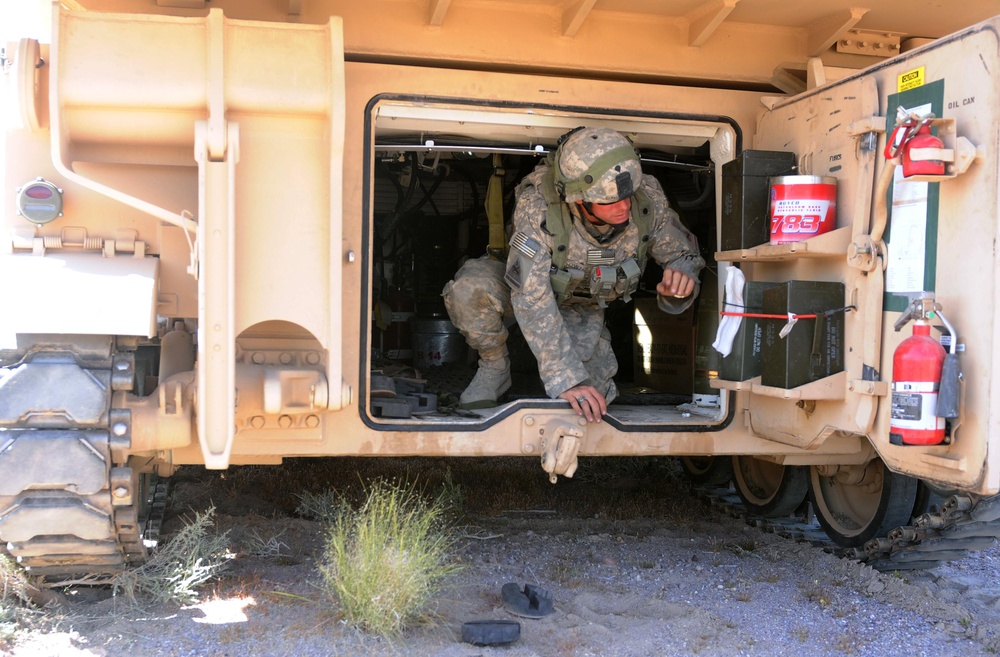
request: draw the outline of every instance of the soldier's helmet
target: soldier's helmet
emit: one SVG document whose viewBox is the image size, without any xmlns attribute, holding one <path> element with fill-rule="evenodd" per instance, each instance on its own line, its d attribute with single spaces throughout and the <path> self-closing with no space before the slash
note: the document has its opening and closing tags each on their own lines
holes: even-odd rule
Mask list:
<svg viewBox="0 0 1000 657">
<path fill-rule="evenodd" d="M 613 203 L 632 196 L 640 184 L 642 172 L 637 152 L 629 141 L 618 132 L 607 128 L 578 128 L 566 135 L 557 150 L 555 158 L 555 186 L 566 202 Z"/>
</svg>

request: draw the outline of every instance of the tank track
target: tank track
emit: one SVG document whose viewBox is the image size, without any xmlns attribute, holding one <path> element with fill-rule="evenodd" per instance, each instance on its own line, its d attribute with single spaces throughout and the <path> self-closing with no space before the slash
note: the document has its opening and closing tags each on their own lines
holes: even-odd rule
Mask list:
<svg viewBox="0 0 1000 657">
<path fill-rule="evenodd" d="M 833 543 L 815 520 L 811 519 L 808 514 L 804 517 L 765 518 L 751 513 L 745 508 L 736 492 L 729 488 L 695 486 L 694 490 L 716 508 L 761 529 L 796 541 L 809 543 L 841 557 L 865 563 L 880 571 L 910 570 L 932 568 L 946 562 L 964 558 L 972 551 L 987 549 L 995 545 L 1000 537 L 1000 495 L 981 497 L 960 494 L 947 497 L 938 512 L 922 514 L 913 520 L 913 524 L 892 529 L 885 538 L 872 539 L 860 548 L 843 548 Z"/>
<path fill-rule="evenodd" d="M 0 353 L 0 397 L 0 544 L 40 585 L 57 586 L 73 583 L 99 584 L 108 582 L 117 573 L 147 558 L 149 548 L 156 543 L 167 501 L 169 479 L 157 479 L 146 462 L 128 458 L 129 414 L 111 409 L 112 390 L 131 388 L 132 372 L 131 355 L 114 351 L 110 337 L 102 348 L 32 348 L 16 354 Z"/>
</svg>

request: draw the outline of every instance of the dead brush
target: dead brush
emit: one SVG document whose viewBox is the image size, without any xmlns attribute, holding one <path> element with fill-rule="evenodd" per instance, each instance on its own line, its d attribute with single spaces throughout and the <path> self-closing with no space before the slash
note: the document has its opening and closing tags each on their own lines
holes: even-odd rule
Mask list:
<svg viewBox="0 0 1000 657">
<path fill-rule="evenodd" d="M 340 505 L 335 519 L 329 527 L 320 568 L 324 591 L 337 602 L 341 613 L 348 623 L 371 633 L 388 637 L 397 636 L 406 628 L 429 620 L 429 605 L 447 577 L 461 569 L 449 556 L 455 541 L 447 525 L 447 508 L 440 498 L 430 502 L 423 498 L 413 484 L 401 484 L 379 480 L 369 487 L 367 500 L 356 511 L 345 502 Z"/>
<path fill-rule="evenodd" d="M 11 607 L 31 602 L 27 592 L 30 585 L 24 572 L 16 565 L 14 561 L 4 554 L 0 554 L 0 618 L 4 617 L 7 610 Z"/>
<path fill-rule="evenodd" d="M 217 575 L 235 555 L 228 548 L 228 532 L 217 534 L 212 532 L 214 511 L 214 506 L 203 513 L 197 513 L 189 523 L 139 567 L 124 571 L 116 576 L 112 582 L 114 594 L 137 606 L 144 602 L 156 604 L 164 603 L 189 604 L 197 601 L 199 587 Z"/>
<path fill-rule="evenodd" d="M 305 492 L 298 495 L 299 502 L 295 510 L 296 515 L 326 524 L 332 524 L 336 519 L 340 508 L 343 503 L 341 496 L 335 491 L 329 490 L 321 493 Z"/>
<path fill-rule="evenodd" d="M 251 529 L 240 532 L 238 544 L 240 554 L 251 557 L 264 558 L 277 558 L 289 555 L 290 549 L 287 544 L 279 540 L 281 533 L 273 535 L 263 535 L 256 530 Z"/>
<path fill-rule="evenodd" d="M 0 641 L 11 638 L 17 632 L 19 614 L 26 604 L 30 604 L 29 591 L 30 585 L 23 571 L 16 565 L 14 561 L 4 554 L 0 554 Z"/>
</svg>

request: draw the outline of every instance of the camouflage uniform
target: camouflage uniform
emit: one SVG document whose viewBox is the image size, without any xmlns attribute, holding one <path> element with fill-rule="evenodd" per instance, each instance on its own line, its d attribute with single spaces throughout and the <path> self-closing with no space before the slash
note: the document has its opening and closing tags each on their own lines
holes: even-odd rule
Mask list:
<svg viewBox="0 0 1000 657">
<path fill-rule="evenodd" d="M 604 322 L 605 303 L 633 292 L 640 276 L 640 260 L 650 257 L 663 267 L 683 272 L 696 281 L 704 262 L 697 252 L 695 239 L 680 223 L 655 178 L 643 175 L 636 150 L 624 136 L 608 128 L 578 128 L 563 136 L 555 154 L 540 165 L 520 183 L 513 220 L 514 233 L 506 265 L 483 258 L 467 262 L 444 288 L 445 305 L 453 322 L 480 355 L 479 372 L 462 395 L 463 406 L 483 407 L 495 404 L 500 394 L 510 386 L 510 367 L 506 349 L 507 332 L 504 320 L 515 317 L 537 361 L 546 392 L 554 399 L 576 385 L 592 385 L 610 402 L 618 395 L 613 379 L 618 367 Z M 605 223 L 603 232 L 579 214 L 577 202 L 609 204 L 618 202 L 631 198 L 629 221 Z M 693 293 L 683 299 L 658 297 L 661 310 L 677 314 L 690 306 L 698 292 L 697 284 Z"/>
<path fill-rule="evenodd" d="M 538 363 L 541 378 L 550 397 L 555 398 L 570 388 L 583 383 L 595 386 L 610 401 L 618 394 L 612 378 L 617 373 L 617 362 L 611 348 L 609 332 L 604 325 L 604 311 L 598 301 L 586 295 L 586 283 L 582 292 L 558 304 L 551 286 L 553 236 L 543 228 L 548 204 L 538 190 L 538 184 L 548 167 L 541 165 L 525 179 L 535 185 L 522 186 L 513 219 L 513 229 L 542 247 L 535 250 L 527 270 L 510 273 L 516 254 L 508 258 L 506 280 L 504 264 L 484 258 L 468 261 L 445 287 L 443 293 L 449 315 L 471 346 L 482 354 L 503 352 L 507 337 L 504 318 L 515 317 Z M 698 254 L 693 236 L 680 224 L 678 216 L 669 206 L 659 183 L 651 176 L 643 175 L 641 187 L 653 203 L 654 215 L 648 255 L 660 265 L 683 272 L 696 279 L 705 262 Z M 567 255 L 567 266 L 583 270 L 587 282 L 595 266 L 587 263 L 588 252 L 593 249 L 614 249 L 616 263 L 636 254 L 640 234 L 633 221 L 603 237 L 587 227 L 585 219 L 574 215 Z M 695 292 L 683 299 L 659 297 L 660 309 L 670 313 L 680 313 L 691 305 L 698 291 L 696 286 Z"/>
</svg>

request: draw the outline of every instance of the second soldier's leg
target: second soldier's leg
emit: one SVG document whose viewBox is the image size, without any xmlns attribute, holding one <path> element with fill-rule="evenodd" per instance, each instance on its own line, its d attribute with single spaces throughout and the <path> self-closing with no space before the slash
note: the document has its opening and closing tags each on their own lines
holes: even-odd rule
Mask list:
<svg viewBox="0 0 1000 657">
<path fill-rule="evenodd" d="M 508 332 L 504 324 L 504 317 L 511 314 L 509 289 L 503 280 L 505 266 L 503 262 L 482 258 L 467 261 L 443 290 L 445 305 L 452 322 L 465 337 L 470 347 L 479 352 L 479 368 L 472 382 L 461 395 L 460 401 L 462 408 L 488 408 L 496 405 L 500 395 L 511 386 L 510 365 L 506 344 Z"/>
</svg>

